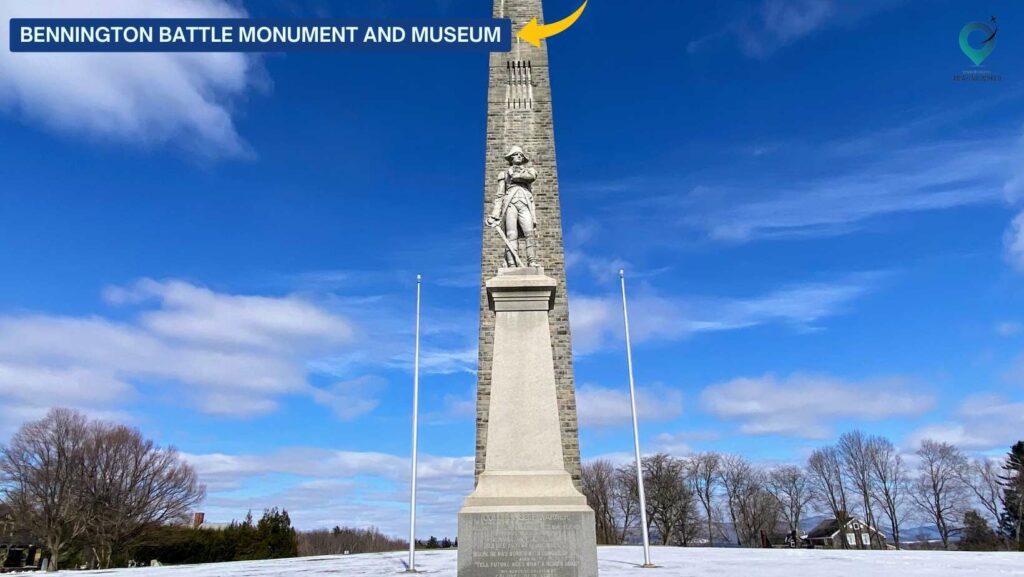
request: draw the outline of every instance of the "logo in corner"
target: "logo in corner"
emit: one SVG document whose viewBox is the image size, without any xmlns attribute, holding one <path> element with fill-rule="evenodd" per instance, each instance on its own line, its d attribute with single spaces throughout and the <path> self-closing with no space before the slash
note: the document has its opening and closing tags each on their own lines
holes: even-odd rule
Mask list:
<svg viewBox="0 0 1024 577">
<path fill-rule="evenodd" d="M 996 42 L 996 38 L 999 31 L 996 21 L 996 16 L 990 18 L 991 25 L 981 22 L 975 22 L 969 23 L 962 28 L 959 37 L 959 42 L 961 49 L 968 58 L 976 65 L 980 66 L 988 57 L 994 49 Z M 976 32 L 981 32 L 984 38 L 981 42 L 979 47 L 973 46 L 970 41 L 970 36 Z"/>
</svg>

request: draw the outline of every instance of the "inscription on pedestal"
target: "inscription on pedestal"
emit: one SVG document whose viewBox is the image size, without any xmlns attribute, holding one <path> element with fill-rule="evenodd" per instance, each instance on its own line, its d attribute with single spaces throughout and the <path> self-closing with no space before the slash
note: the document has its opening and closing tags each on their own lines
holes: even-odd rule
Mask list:
<svg viewBox="0 0 1024 577">
<path fill-rule="evenodd" d="M 581 550 L 587 542 L 584 525 L 590 515 L 578 513 L 478 513 L 459 516 L 460 576 L 485 577 L 576 577 L 592 573 L 580 567 L 588 557 Z"/>
</svg>

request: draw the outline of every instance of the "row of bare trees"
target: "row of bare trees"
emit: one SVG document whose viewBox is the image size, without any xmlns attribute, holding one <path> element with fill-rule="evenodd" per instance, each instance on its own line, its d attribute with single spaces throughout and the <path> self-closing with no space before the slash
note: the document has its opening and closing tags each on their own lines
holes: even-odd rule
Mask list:
<svg viewBox="0 0 1024 577">
<path fill-rule="evenodd" d="M 796 527 L 805 508 L 804 476 L 786 477 L 800 471 L 796 467 L 766 471 L 737 456 L 714 453 L 703 453 L 694 456 L 679 458 L 664 454 L 645 457 L 642 464 L 649 527 L 657 543 L 685 546 L 697 543 L 720 544 L 735 535 L 736 545 L 755 546 L 761 544 L 762 535 L 770 535 L 792 517 Z M 597 460 L 584 465 L 582 484 L 589 503 L 595 509 L 598 539 L 601 544 L 622 543 L 639 530 L 640 514 L 635 463 L 615 468 L 609 461 Z M 727 523 L 735 528 L 732 534 L 724 529 Z"/>
<path fill-rule="evenodd" d="M 0 497 L 11 509 L 19 528 L 41 540 L 49 551 L 51 567 L 55 569 L 72 553 L 91 566 L 109 567 L 115 555 L 142 544 L 165 524 L 186 520 L 190 511 L 205 497 L 205 488 L 199 483 L 194 469 L 182 460 L 175 449 L 160 447 L 142 436 L 138 430 L 101 421 L 90 421 L 82 414 L 72 410 L 55 408 L 42 420 L 25 424 L 0 451 Z"/>
<path fill-rule="evenodd" d="M 390 537 L 382 533 L 376 528 L 362 529 L 336 526 L 331 530 L 326 529 L 307 531 L 300 531 L 297 536 L 299 556 L 337 555 L 342 554 L 373 553 L 403 550 L 408 548 L 408 542 L 399 538 Z"/>
<path fill-rule="evenodd" d="M 1024 485 L 1024 476 L 1006 477 L 999 463 L 989 459 L 971 459 L 951 444 L 925 439 L 913 454 L 902 454 L 889 439 L 854 431 L 843 434 L 836 444 L 813 450 L 805 465 L 759 466 L 739 456 L 709 452 L 680 457 L 658 454 L 642 459 L 649 528 L 662 544 L 688 545 L 697 542 L 713 545 L 732 540 L 739 546 L 762 546 L 770 535 L 802 535 L 802 522 L 811 514 L 826 515 L 844 521 L 854 515 L 888 533 L 897 548 L 903 540 L 901 531 L 907 521 L 934 526 L 943 548 L 949 548 L 970 512 L 987 522 L 1005 525 L 1008 482 Z M 599 543 L 622 543 L 639 530 L 639 509 L 635 463 L 615 468 L 610 462 L 599 460 L 585 464 L 582 480 L 584 492 L 595 511 Z M 875 546 L 883 549 L 887 543 L 881 533 L 870 533 Z M 845 535 L 840 535 L 839 546 L 847 547 Z M 1011 537 L 1019 538 L 1019 528 Z"/>
<path fill-rule="evenodd" d="M 1005 482 L 1000 476 L 1000 465 L 990 459 L 972 459 L 953 444 L 928 439 L 923 440 L 915 453 L 905 456 L 886 438 L 854 431 L 842 435 L 837 444 L 814 451 L 808 461 L 808 470 L 820 501 L 831 512 L 854 511 L 860 513 L 866 522 L 874 526 L 883 521 L 895 545 L 899 547 L 903 539 L 901 529 L 908 520 L 934 526 L 942 547 L 948 549 L 962 529 L 965 516 L 975 510 L 988 522 L 999 523 L 1004 505 Z"/>
</svg>

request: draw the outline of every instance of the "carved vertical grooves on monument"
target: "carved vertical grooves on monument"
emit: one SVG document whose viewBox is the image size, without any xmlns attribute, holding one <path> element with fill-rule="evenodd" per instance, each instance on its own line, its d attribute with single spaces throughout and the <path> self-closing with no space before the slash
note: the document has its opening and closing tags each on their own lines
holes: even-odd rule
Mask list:
<svg viewBox="0 0 1024 577">
<path fill-rule="evenodd" d="M 534 86 L 532 65 L 530 61 L 511 60 L 506 63 L 507 78 L 506 83 L 506 108 L 514 110 L 533 110 L 533 90 Z"/>
</svg>

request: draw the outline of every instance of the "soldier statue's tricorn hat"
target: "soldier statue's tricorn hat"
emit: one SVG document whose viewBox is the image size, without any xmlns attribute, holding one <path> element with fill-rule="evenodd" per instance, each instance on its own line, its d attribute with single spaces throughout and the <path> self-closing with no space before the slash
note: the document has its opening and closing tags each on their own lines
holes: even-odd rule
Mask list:
<svg viewBox="0 0 1024 577">
<path fill-rule="evenodd" d="M 521 154 L 527 162 L 530 162 L 530 158 L 523 150 L 520 146 L 514 144 L 509 150 L 504 158 L 509 161 L 513 155 L 517 153 Z"/>
</svg>

